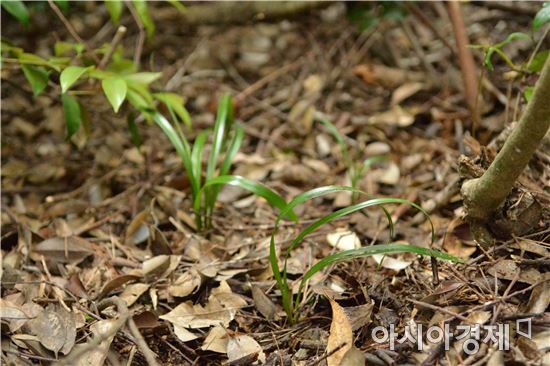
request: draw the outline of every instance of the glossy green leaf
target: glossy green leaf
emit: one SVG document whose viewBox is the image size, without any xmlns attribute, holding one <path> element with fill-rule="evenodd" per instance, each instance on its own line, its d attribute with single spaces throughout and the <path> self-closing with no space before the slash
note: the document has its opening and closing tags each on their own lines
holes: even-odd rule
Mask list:
<svg viewBox="0 0 550 366">
<path fill-rule="evenodd" d="M 63 70 L 60 75 L 60 82 L 62 93 L 65 93 L 81 76 L 87 72 L 89 68 L 82 67 L 78 66 L 69 66 Z"/>
<path fill-rule="evenodd" d="M 537 13 L 533 21 L 532 26 L 533 30 L 536 31 L 542 27 L 545 24 L 550 21 L 550 2 L 545 2 L 542 7 Z"/>
<path fill-rule="evenodd" d="M 139 17 L 145 28 L 147 35 L 147 37 L 150 41 L 153 36 L 155 31 L 155 27 L 154 23 L 151 18 L 148 9 L 148 5 L 146 1 L 140 0 L 133 0 L 133 3 Z"/>
<path fill-rule="evenodd" d="M 104 3 L 112 21 L 114 23 L 117 25 L 119 24 L 121 15 L 122 14 L 123 6 L 122 1 L 118 0 L 105 0 Z"/>
<path fill-rule="evenodd" d="M 140 72 L 131 74 L 124 76 L 124 79 L 129 82 L 133 82 L 147 85 L 150 84 L 155 81 L 161 77 L 162 73 L 158 72 Z"/>
<path fill-rule="evenodd" d="M 18 59 L 21 64 L 25 64 L 39 66 L 43 66 L 53 68 L 57 70 L 59 70 L 58 68 L 51 64 L 46 60 L 41 57 L 34 54 L 28 53 L 23 52 L 18 55 Z"/>
<path fill-rule="evenodd" d="M 170 112 L 175 114 L 188 128 L 191 128 L 191 120 L 190 116 L 188 112 L 184 106 L 184 101 L 183 97 L 177 94 L 168 92 L 163 92 L 161 93 L 154 93 L 153 97 L 161 102 L 166 105 Z"/>
<path fill-rule="evenodd" d="M 135 108 L 142 112 L 151 109 L 151 105 L 138 93 L 131 89 L 128 89 L 127 92 L 126 97 L 131 105 Z"/>
<path fill-rule="evenodd" d="M 113 77 L 102 80 L 102 88 L 108 100 L 112 106 L 116 114 L 124 101 L 127 95 L 127 84 L 122 78 Z"/>
<path fill-rule="evenodd" d="M 7 1 L 3 0 L 5 1 L 1 1 L 1 6 L 10 14 L 14 17 L 21 23 L 27 27 L 28 27 L 30 22 L 30 18 L 28 10 L 23 1 Z"/>
<path fill-rule="evenodd" d="M 49 77 L 48 72 L 41 67 L 26 64 L 22 64 L 21 67 L 27 80 L 30 84 L 34 95 L 36 96 L 40 94 L 44 90 L 48 84 L 48 79 Z"/>
<path fill-rule="evenodd" d="M 77 100 L 72 96 L 68 94 L 62 94 L 61 96 L 63 108 L 67 130 L 67 140 L 76 133 L 80 127 L 82 121 L 81 116 L 80 106 Z"/>
</svg>

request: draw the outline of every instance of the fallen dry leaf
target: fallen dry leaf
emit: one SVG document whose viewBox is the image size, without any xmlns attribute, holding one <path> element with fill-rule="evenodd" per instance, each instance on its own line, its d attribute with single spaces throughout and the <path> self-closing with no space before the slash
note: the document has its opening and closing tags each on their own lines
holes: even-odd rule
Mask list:
<svg viewBox="0 0 550 366">
<path fill-rule="evenodd" d="M 228 361 L 231 362 L 246 356 L 257 353 L 258 355 L 258 361 L 263 364 L 266 360 L 265 355 L 262 348 L 258 343 L 258 342 L 251 337 L 247 335 L 238 335 L 240 336 L 230 337 L 227 343 L 227 351 Z"/>
<path fill-rule="evenodd" d="M 329 299 L 332 310 L 332 319 L 326 351 L 330 356 L 327 357 L 327 366 L 340 366 L 345 355 L 353 346 L 353 336 L 352 329 L 347 316 L 342 307 L 332 299 Z M 338 349 L 337 352 L 333 350 Z"/>
<path fill-rule="evenodd" d="M 181 327 L 193 329 L 220 325 L 227 327 L 234 318 L 237 310 L 247 305 L 246 301 L 239 295 L 232 293 L 227 283 L 223 281 L 218 288 L 214 288 L 205 306 L 198 304 L 193 305 L 192 302 L 188 301 L 180 304 L 170 312 L 161 316 L 161 318 Z"/>
<path fill-rule="evenodd" d="M 268 320 L 273 320 L 277 315 L 277 307 L 269 297 L 265 294 L 263 290 L 258 287 L 253 285 L 252 288 L 252 294 L 255 306 L 260 313 Z"/>
<path fill-rule="evenodd" d="M 134 304 L 142 294 L 143 294 L 149 289 L 150 285 L 141 283 L 134 284 L 127 285 L 124 291 L 118 296 L 125 301 L 128 307 Z"/>
<path fill-rule="evenodd" d="M 360 241 L 358 237 L 354 232 L 347 230 L 338 230 L 335 232 L 327 234 L 326 238 L 328 243 L 332 246 L 340 250 L 344 250 L 357 249 L 361 247 Z"/>
<path fill-rule="evenodd" d="M 40 256 L 44 256 L 49 261 L 53 261 L 59 263 L 70 263 L 74 264 L 83 260 L 94 252 L 92 244 L 86 240 L 74 236 L 69 237 L 56 237 L 45 240 L 31 247 L 31 256 L 35 260 L 40 260 Z"/>
<path fill-rule="evenodd" d="M 203 342 L 201 349 L 221 353 L 226 353 L 227 351 L 228 338 L 227 332 L 222 326 L 216 326 L 212 328 Z"/>
<path fill-rule="evenodd" d="M 189 295 L 193 293 L 200 287 L 201 283 L 201 277 L 195 268 L 191 268 L 186 272 L 181 275 L 175 280 L 173 284 L 168 287 L 168 293 L 173 296 L 178 297 L 184 297 Z"/>
</svg>

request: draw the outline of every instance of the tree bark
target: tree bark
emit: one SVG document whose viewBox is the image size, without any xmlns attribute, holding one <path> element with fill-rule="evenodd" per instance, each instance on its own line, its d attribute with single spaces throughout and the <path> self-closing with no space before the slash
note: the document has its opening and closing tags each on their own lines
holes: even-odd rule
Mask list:
<svg viewBox="0 0 550 366">
<path fill-rule="evenodd" d="M 548 57 L 539 79 L 536 84 L 532 98 L 519 122 L 492 163 L 484 174 L 479 178 L 466 181 L 462 187 L 462 194 L 469 217 L 484 221 L 492 215 L 507 197 L 513 187 L 514 183 L 526 166 L 543 139 L 550 127 L 550 59 Z"/>
</svg>

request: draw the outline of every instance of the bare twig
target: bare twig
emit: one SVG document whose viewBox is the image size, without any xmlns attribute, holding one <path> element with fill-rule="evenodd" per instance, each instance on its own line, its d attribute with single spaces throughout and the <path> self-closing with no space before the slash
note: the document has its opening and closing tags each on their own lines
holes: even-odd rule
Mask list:
<svg viewBox="0 0 550 366">
<path fill-rule="evenodd" d="M 479 125 L 479 113 L 477 109 L 477 94 L 478 89 L 476 77 L 477 73 L 475 64 L 471 50 L 468 47 L 469 41 L 466 29 L 462 15 L 459 3 L 454 1 L 447 2 L 448 10 L 455 35 L 460 69 L 461 69 L 464 86 L 464 91 L 466 102 L 471 113 L 474 125 Z"/>
<path fill-rule="evenodd" d="M 138 26 L 139 32 L 138 38 L 136 42 L 136 46 L 134 56 L 134 64 L 138 70 L 139 68 L 140 62 L 146 35 L 144 25 L 136 11 L 134 7 L 130 2 L 126 1 L 125 3 L 131 14 L 134 20 Z"/>
<path fill-rule="evenodd" d="M 111 59 L 118 45 L 121 41 L 123 37 L 127 30 L 125 26 L 119 26 L 112 41 L 111 42 L 110 47 L 108 51 L 101 60 L 98 66 L 98 69 L 104 69 L 107 65 Z"/>
<path fill-rule="evenodd" d="M 48 0 L 49 5 L 56 14 L 71 35 L 77 42 L 82 44 L 93 59 L 97 63 L 101 62 L 100 61 L 88 44 L 80 37 L 74 28 L 58 7 L 53 0 Z"/>
</svg>

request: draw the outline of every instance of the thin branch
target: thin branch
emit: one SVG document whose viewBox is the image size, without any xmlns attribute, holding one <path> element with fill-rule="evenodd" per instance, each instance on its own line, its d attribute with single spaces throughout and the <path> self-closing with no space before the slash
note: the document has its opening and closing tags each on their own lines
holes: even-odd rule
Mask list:
<svg viewBox="0 0 550 366">
<path fill-rule="evenodd" d="M 121 41 L 123 37 L 127 30 L 125 26 L 119 26 L 113 39 L 111 43 L 110 49 L 108 51 L 104 56 L 98 66 L 98 69 L 104 69 L 110 61 L 118 45 Z"/>
<path fill-rule="evenodd" d="M 139 68 L 140 62 L 146 35 L 144 25 L 136 11 L 134 7 L 130 2 L 126 1 L 125 4 L 129 10 L 134 20 L 138 26 L 139 32 L 138 38 L 136 42 L 136 46 L 134 56 L 134 64 L 138 70 Z"/>
<path fill-rule="evenodd" d="M 93 59 L 97 63 L 101 62 L 100 61 L 88 44 L 80 37 L 74 28 L 59 8 L 54 2 L 53 0 L 47 0 L 50 6 L 64 25 L 70 34 L 77 42 L 82 44 Z"/>
<path fill-rule="evenodd" d="M 475 64 L 471 50 L 468 47 L 469 41 L 459 2 L 451 1 L 447 3 L 448 11 L 451 21 L 456 41 L 459 65 L 461 70 L 464 86 L 464 95 L 474 123 L 474 126 L 478 125 L 480 117 L 477 107 L 477 92 L 478 90 L 476 78 L 477 73 Z"/>
</svg>

